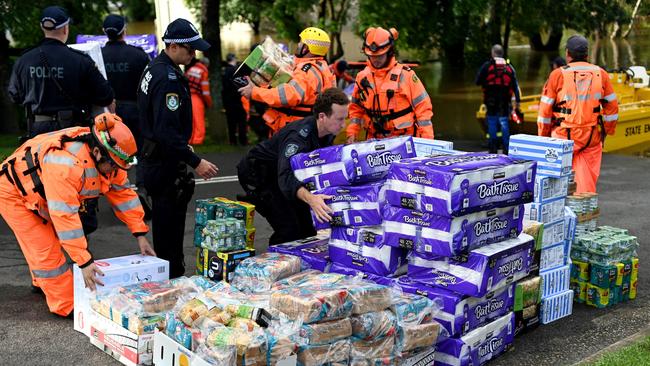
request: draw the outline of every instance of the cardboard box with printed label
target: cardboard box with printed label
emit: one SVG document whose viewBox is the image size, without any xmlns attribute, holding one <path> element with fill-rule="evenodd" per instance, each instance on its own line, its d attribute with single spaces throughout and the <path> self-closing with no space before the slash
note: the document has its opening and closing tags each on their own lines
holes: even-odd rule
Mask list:
<svg viewBox="0 0 650 366">
<path fill-rule="evenodd" d="M 151 365 L 152 362 L 154 335 L 153 333 L 138 335 L 122 327 L 109 319 L 104 317 L 91 309 L 89 316 L 89 332 L 90 342 L 101 350 L 110 355 L 121 363 L 128 366 Z"/>
<path fill-rule="evenodd" d="M 226 252 L 216 252 L 202 248 L 197 248 L 197 267 L 196 274 L 204 276 L 216 282 L 224 280 L 222 281 L 230 282 L 237 266 L 240 262 L 247 258 L 255 256 L 255 249 L 248 249 Z"/>
<path fill-rule="evenodd" d="M 116 287 L 133 284 L 141 282 L 158 281 L 169 279 L 169 262 L 159 258 L 150 256 L 134 255 L 120 257 L 97 260 L 95 260 L 95 265 L 105 274 L 101 279 L 105 286 L 98 286 L 94 293 L 85 287 L 82 272 L 76 264 L 73 269 L 74 291 L 74 329 L 87 335 L 90 336 L 90 329 L 89 318 L 91 309 L 89 301 L 98 295 L 107 294 Z"/>
</svg>

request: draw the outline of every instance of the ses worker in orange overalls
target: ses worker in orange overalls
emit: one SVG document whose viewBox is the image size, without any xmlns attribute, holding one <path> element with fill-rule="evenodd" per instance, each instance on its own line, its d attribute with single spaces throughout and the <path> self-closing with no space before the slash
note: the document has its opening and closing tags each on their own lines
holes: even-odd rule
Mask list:
<svg viewBox="0 0 650 366">
<path fill-rule="evenodd" d="M 380 27 L 376 28 L 372 27 L 366 30 L 363 51 L 368 57 L 367 67 L 357 74 L 349 111 L 350 123 L 347 128 L 346 134 L 348 143 L 354 142 L 361 129 L 366 129 L 368 138 L 381 138 L 393 136 L 408 135 L 433 139 L 434 133 L 431 119 L 433 115 L 431 100 L 422 83 L 412 69 L 398 62 L 395 58 L 395 48 L 394 43 L 398 37 L 398 31 L 394 28 L 387 30 Z"/>
<path fill-rule="evenodd" d="M 208 67 L 207 61 L 200 60 L 195 57 L 187 67 L 185 74 L 188 80 L 190 89 L 192 105 L 192 134 L 189 141 L 190 145 L 199 145 L 203 144 L 205 137 L 205 108 L 212 108 L 212 100 L 210 92 L 210 87 Z"/>
<path fill-rule="evenodd" d="M 104 195 L 111 204 L 117 217 L 126 224 L 136 238 L 142 254 L 156 255 L 145 236 L 149 229 L 143 220 L 144 212 L 137 195 L 128 185 L 126 170 L 130 168 L 137 150 L 135 140 L 130 130 L 116 115 L 105 113 L 96 117 L 93 127 L 74 127 L 47 134 L 41 134 L 27 141 L 2 163 L 0 174 L 0 213 L 14 233 L 30 269 L 34 285 L 42 289 L 51 312 L 61 316 L 69 316 L 73 310 L 73 275 L 64 255 L 62 248 L 81 269 L 86 287 L 94 290 L 97 285 L 104 285 L 96 274 L 102 275 L 87 247 L 87 243 L 79 216 L 79 207 L 84 200 Z"/>
<path fill-rule="evenodd" d="M 265 112 L 263 117 L 270 130 L 270 135 L 275 134 L 288 123 L 305 118 L 312 115 L 312 108 L 318 95 L 326 89 L 336 86 L 336 79 L 330 70 L 327 62 L 324 58 L 330 48 L 330 39 L 327 33 L 320 28 L 310 27 L 303 30 L 300 34 L 300 41 L 297 46 L 294 59 L 295 65 L 292 75 L 292 80 L 275 88 L 263 88 L 255 86 L 250 82 L 238 90 L 242 95 L 250 99 L 267 104 L 270 108 Z"/>
<path fill-rule="evenodd" d="M 618 103 L 607 72 L 601 68 L 585 61 L 588 55 L 588 41 L 580 35 L 574 35 L 567 40 L 566 51 L 567 65 L 552 71 L 544 87 L 541 98 L 537 123 L 539 136 L 549 136 L 574 140 L 573 165 L 577 187 L 577 193 L 588 192 L 595 192 L 601 165 L 602 151 L 605 135 L 614 135 L 618 116 Z"/>
</svg>

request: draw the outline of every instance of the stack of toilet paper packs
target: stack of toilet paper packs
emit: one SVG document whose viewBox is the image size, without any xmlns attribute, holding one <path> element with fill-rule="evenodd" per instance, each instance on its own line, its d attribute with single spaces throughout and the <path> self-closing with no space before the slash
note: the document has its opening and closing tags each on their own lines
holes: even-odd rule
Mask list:
<svg viewBox="0 0 650 366">
<path fill-rule="evenodd" d="M 347 180 L 347 185 L 326 186 L 315 184 L 316 192 L 332 196 L 328 203 L 334 212 L 332 222 L 323 224 L 314 221 L 317 228 L 331 227 L 329 245 L 330 271 L 351 275 L 358 275 L 380 284 L 400 289 L 405 293 L 419 294 L 439 303 L 442 308 L 433 317 L 444 329 L 447 336 L 439 338 L 435 354 L 436 364 L 464 365 L 483 363 L 508 349 L 515 335 L 515 318 L 516 282 L 529 274 L 535 253 L 535 238 L 522 232 L 526 204 L 533 201 L 536 178 L 536 162 L 495 154 L 455 152 L 450 145 L 428 148 L 428 156 L 415 156 L 410 152 L 426 150 L 408 137 L 350 145 L 339 148 L 340 170 L 338 183 Z M 332 172 L 304 174 L 301 169 L 312 164 L 304 157 L 296 157 L 293 166 L 298 168 L 295 175 L 308 185 L 328 180 L 319 177 Z M 322 156 L 323 152 L 316 150 L 311 156 Z"/>
</svg>

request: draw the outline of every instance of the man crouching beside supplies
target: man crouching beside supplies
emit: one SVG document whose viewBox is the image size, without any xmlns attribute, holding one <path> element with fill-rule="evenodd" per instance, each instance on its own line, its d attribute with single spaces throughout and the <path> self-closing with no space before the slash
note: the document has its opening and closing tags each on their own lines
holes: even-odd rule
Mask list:
<svg viewBox="0 0 650 366">
<path fill-rule="evenodd" d="M 311 194 L 294 175 L 290 162 L 291 157 L 298 153 L 310 152 L 316 149 L 332 145 L 334 138 L 345 126 L 345 119 L 348 113 L 349 100 L 342 90 L 337 88 L 329 88 L 317 97 L 311 116 L 287 125 L 271 138 L 255 146 L 237 166 L 239 181 L 247 195 L 244 200 L 254 204 L 258 212 L 267 219 L 274 231 L 269 240 L 270 246 L 316 235 L 309 209 L 311 208 L 318 220 L 325 222 L 330 221 L 332 211 L 324 202 L 329 196 Z"/>
</svg>

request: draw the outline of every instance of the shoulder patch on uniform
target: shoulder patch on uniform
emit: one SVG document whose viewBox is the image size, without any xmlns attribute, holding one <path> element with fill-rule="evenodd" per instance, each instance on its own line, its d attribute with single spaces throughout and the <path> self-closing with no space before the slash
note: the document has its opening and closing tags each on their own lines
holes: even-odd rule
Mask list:
<svg viewBox="0 0 650 366">
<path fill-rule="evenodd" d="M 416 83 L 420 80 L 419 79 L 415 73 L 412 76 L 412 80 L 415 84 Z"/>
<path fill-rule="evenodd" d="M 176 111 L 178 108 L 180 103 L 179 102 L 179 97 L 177 93 L 167 93 L 165 99 L 167 108 L 171 111 Z"/>
<path fill-rule="evenodd" d="M 285 149 L 284 153 L 285 157 L 289 158 L 297 153 L 299 148 L 298 145 L 294 144 L 288 144 Z"/>
<path fill-rule="evenodd" d="M 174 71 L 173 67 L 167 66 L 167 74 L 168 80 L 177 80 L 178 78 L 178 77 L 175 70 Z"/>
<path fill-rule="evenodd" d="M 310 132 L 310 131 L 307 127 L 303 128 L 299 131 L 299 135 L 303 137 L 303 138 L 307 138 Z"/>
<path fill-rule="evenodd" d="M 390 80 L 393 81 L 397 81 L 398 77 L 398 74 L 391 74 L 390 76 Z"/>
<path fill-rule="evenodd" d="M 309 63 L 306 63 L 306 64 L 302 66 L 301 70 L 305 72 L 309 71 L 309 69 L 313 66 Z"/>
</svg>

